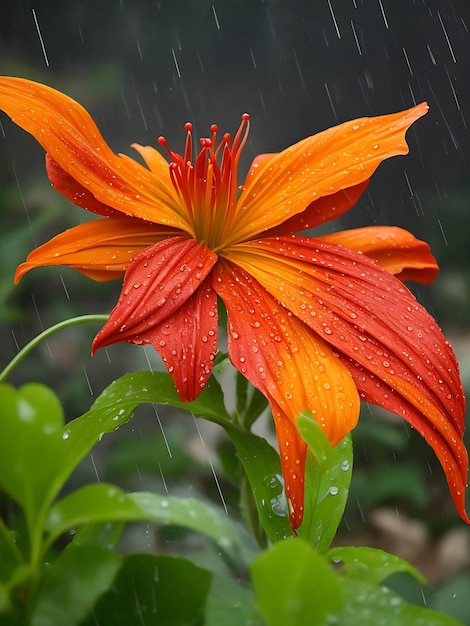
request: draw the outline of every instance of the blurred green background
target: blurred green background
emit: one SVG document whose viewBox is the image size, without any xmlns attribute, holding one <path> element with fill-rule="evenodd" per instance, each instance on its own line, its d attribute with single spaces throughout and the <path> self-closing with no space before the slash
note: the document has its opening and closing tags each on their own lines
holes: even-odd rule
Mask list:
<svg viewBox="0 0 470 626">
<path fill-rule="evenodd" d="M 183 146 L 185 121 L 193 121 L 196 134 L 206 136 L 211 122 L 233 133 L 243 112 L 250 112 L 253 124 L 242 167 L 247 168 L 255 154 L 279 150 L 306 136 L 347 119 L 396 111 L 427 99 L 432 109 L 408 134 L 411 154 L 382 164 L 360 203 L 339 222 L 328 226 L 334 229 L 372 224 L 397 224 L 429 242 L 443 270 L 433 286 L 412 289 L 438 320 L 456 349 L 466 389 L 470 390 L 470 265 L 469 261 L 470 125 L 470 23 L 467 0 L 114 0 L 36 0 L 20 0 L 2 7 L 0 26 L 0 73 L 37 79 L 63 91 L 80 101 L 91 113 L 112 149 L 132 155 L 131 142 L 156 145 L 156 138 L 163 133 L 175 150 Z M 398 421 L 366 407 L 354 437 L 356 453 L 354 486 L 339 541 L 383 546 L 411 559 L 442 589 L 434 602 L 450 603 L 462 618 L 469 614 L 468 595 L 460 591 L 470 584 L 470 537 L 455 513 L 440 469 L 424 441 Z M 51 190 L 44 170 L 43 151 L 34 140 L 0 115 L 0 360 L 2 365 L 43 328 L 71 316 L 110 311 L 118 296 L 119 282 L 98 284 L 66 268 L 40 268 L 27 275 L 19 286 L 13 286 L 14 270 L 32 248 L 89 216 Z M 143 409 L 130 426 L 102 444 L 84 465 L 76 481 L 107 479 L 128 487 L 199 493 L 221 504 L 211 468 L 229 467 L 231 450 L 218 432 L 201 424 L 204 447 L 194 421 L 161 407 Z M 32 380 L 48 383 L 60 396 L 70 418 L 80 414 L 109 382 L 129 370 L 162 366 L 153 350 L 117 345 L 90 358 L 90 342 L 98 328 L 81 326 L 58 334 L 31 355 L 11 377 L 12 384 Z M 156 544 L 191 542 L 209 558 L 194 537 L 151 535 L 139 526 L 128 533 L 129 546 L 154 548 Z M 220 473 L 227 509 L 236 508 L 238 488 Z M 259 429 L 268 435 L 272 433 L 268 420 Z"/>
</svg>

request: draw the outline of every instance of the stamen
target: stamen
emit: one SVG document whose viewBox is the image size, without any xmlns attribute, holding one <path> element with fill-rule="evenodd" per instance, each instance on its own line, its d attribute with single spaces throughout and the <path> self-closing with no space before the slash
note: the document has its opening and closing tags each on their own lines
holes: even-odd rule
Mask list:
<svg viewBox="0 0 470 626">
<path fill-rule="evenodd" d="M 192 157 L 192 136 L 191 134 L 193 127 L 192 123 L 188 122 L 184 125 L 184 127 L 187 133 L 186 141 L 185 145 L 184 160 L 185 163 L 191 163 Z"/>
<path fill-rule="evenodd" d="M 195 234 L 198 240 L 216 249 L 224 246 L 224 241 L 233 226 L 232 222 L 236 205 L 238 188 L 237 177 L 238 162 L 249 133 L 249 114 L 245 113 L 241 116 L 241 123 L 233 139 L 229 133 L 224 133 L 217 146 L 218 125 L 214 124 L 210 126 L 211 136 L 199 139 L 200 149 L 197 155 L 193 153 L 192 138 L 193 125 L 188 121 L 184 126 L 186 137 L 184 155 L 172 152 L 164 136 L 158 137 L 158 142 L 166 151 L 170 159 L 170 177 L 173 184 L 191 217 Z"/>
</svg>

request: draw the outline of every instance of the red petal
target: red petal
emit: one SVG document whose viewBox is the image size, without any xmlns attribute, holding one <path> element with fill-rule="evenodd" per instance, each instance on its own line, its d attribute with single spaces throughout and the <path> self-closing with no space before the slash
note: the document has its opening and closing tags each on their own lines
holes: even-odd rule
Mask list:
<svg viewBox="0 0 470 626">
<path fill-rule="evenodd" d="M 109 206 L 97 200 L 89 190 L 79 183 L 73 177 L 60 167 L 58 163 L 48 154 L 46 154 L 46 171 L 53 187 L 60 193 L 77 206 L 100 215 L 107 216 L 120 213 Z"/>
<path fill-rule="evenodd" d="M 254 276 L 280 302 L 306 324 L 329 342 L 348 366 L 360 391 L 371 401 L 401 415 L 423 434 L 441 461 L 455 502 L 462 517 L 466 520 L 463 487 L 466 483 L 468 467 L 467 455 L 462 441 L 465 403 L 455 356 L 434 320 L 401 282 L 364 255 L 323 241 L 298 237 L 260 240 L 232 248 L 231 258 Z"/>
<path fill-rule="evenodd" d="M 125 275 L 120 298 L 109 319 L 94 341 L 93 350 L 118 342 L 148 343 L 148 333 L 170 318 L 184 305 L 203 282 L 218 259 L 212 251 L 193 240 L 182 237 L 173 237 L 159 242 L 141 252 L 131 261 Z M 188 307 L 203 306 L 194 303 Z M 158 352 L 159 346 L 153 344 Z"/>
<path fill-rule="evenodd" d="M 150 332 L 147 338 L 157 349 L 174 380 L 179 397 L 183 401 L 192 401 L 200 394 L 211 374 L 214 359 L 217 352 L 218 337 L 217 314 L 217 296 L 211 285 L 210 280 L 206 279 L 193 295 L 169 318 Z"/>
<path fill-rule="evenodd" d="M 290 523 L 293 530 L 299 527 L 302 522 L 304 510 L 304 499 L 305 465 L 306 461 L 307 445 L 298 432 L 296 427 L 282 410 L 272 401 L 271 406 L 276 429 L 281 465 L 285 483 L 285 492 L 289 505 Z"/>
<path fill-rule="evenodd" d="M 193 400 L 200 394 L 211 374 L 214 359 L 217 352 L 217 296 L 210 283 L 210 279 L 206 279 L 189 299 L 185 302 L 169 317 L 164 321 L 139 334 L 137 342 L 148 343 L 152 344 L 160 355 L 174 381 L 179 397 L 182 401 L 189 402 Z"/>
</svg>

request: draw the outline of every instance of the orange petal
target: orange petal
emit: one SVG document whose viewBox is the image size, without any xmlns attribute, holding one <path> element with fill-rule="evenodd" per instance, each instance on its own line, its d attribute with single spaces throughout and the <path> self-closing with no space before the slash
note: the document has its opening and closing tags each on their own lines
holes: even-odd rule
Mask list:
<svg viewBox="0 0 470 626">
<path fill-rule="evenodd" d="M 158 240 L 180 233 L 165 227 L 152 224 L 136 218 L 120 216 L 94 220 L 74 227 L 58 235 L 31 252 L 26 261 L 18 267 L 15 276 L 15 284 L 19 281 L 27 271 L 40 266 L 59 265 L 71 267 L 98 281 L 112 280 L 120 277 L 132 258 L 140 251 L 152 245 Z"/>
<path fill-rule="evenodd" d="M 352 187 L 321 198 L 313 202 L 302 212 L 295 215 L 276 227 L 267 231 L 263 236 L 267 237 L 287 235 L 309 229 L 317 227 L 324 223 L 338 218 L 354 206 L 368 185 L 369 179 Z"/>
<path fill-rule="evenodd" d="M 157 223 L 179 228 L 189 232 L 189 226 L 170 180 L 168 168 L 157 176 L 139 163 L 127 157 L 116 155 L 105 142 L 93 120 L 84 108 L 72 99 L 58 91 L 44 85 L 20 78 L 0 77 L 0 108 L 18 125 L 33 135 L 59 166 L 81 185 L 89 190 L 98 201 L 123 213 Z"/>
<path fill-rule="evenodd" d="M 422 104 L 402 112 L 370 118 L 363 118 L 350 121 L 303 140 L 268 159 L 263 159 L 259 167 L 252 169 L 245 182 L 245 187 L 238 201 L 233 226 L 233 237 L 226 244 L 252 239 L 261 233 L 282 223 L 294 215 L 305 210 L 314 200 L 357 185 L 367 180 L 383 160 L 391 156 L 408 153 L 408 147 L 405 140 L 405 134 L 410 125 L 428 111 L 428 104 Z"/>
<path fill-rule="evenodd" d="M 398 280 L 366 256 L 325 241 L 298 237 L 265 239 L 233 247 L 230 251 L 230 258 L 249 272 L 278 300 L 291 312 L 330 343 L 338 357 L 347 365 L 363 397 L 401 416 L 419 430 L 433 448 L 442 465 L 459 512 L 466 521 L 464 487 L 467 478 L 468 460 L 462 439 L 464 423 L 465 401 L 454 354 L 435 321 Z"/>
<path fill-rule="evenodd" d="M 341 245 L 365 254 L 374 260 L 382 267 L 403 281 L 412 280 L 425 284 L 431 283 L 436 277 L 439 271 L 439 267 L 427 243 L 416 238 L 409 232 L 397 227 L 377 226 L 346 230 L 322 236 L 318 239 L 335 244 Z"/>
<path fill-rule="evenodd" d="M 294 316 L 287 311 L 253 278 L 239 267 L 222 260 L 216 267 L 213 286 L 225 304 L 228 314 L 228 343 L 229 357 L 236 368 L 267 397 L 276 416 L 279 438 L 283 437 L 285 428 L 293 432 L 285 423 L 283 416 L 290 420 L 295 430 L 295 418 L 304 410 L 312 411 L 323 428 L 326 435 L 333 445 L 337 443 L 355 426 L 359 412 L 359 400 L 357 390 L 347 369 L 341 365 L 327 344 Z M 296 451 L 305 451 L 305 447 L 297 445 L 290 455 L 281 458 L 288 494 L 299 493 L 299 480 L 303 486 L 303 467 L 304 457 L 295 455 Z M 299 516 L 299 503 L 290 502 Z M 289 443 L 281 442 L 281 447 L 288 447 Z M 296 467 L 300 469 L 296 472 L 292 469 Z"/>
</svg>

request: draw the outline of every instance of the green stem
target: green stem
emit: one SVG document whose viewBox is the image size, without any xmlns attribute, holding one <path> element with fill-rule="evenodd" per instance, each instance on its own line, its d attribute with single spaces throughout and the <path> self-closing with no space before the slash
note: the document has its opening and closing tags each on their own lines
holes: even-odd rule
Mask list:
<svg viewBox="0 0 470 626">
<path fill-rule="evenodd" d="M 11 372 L 26 355 L 40 343 L 53 334 L 65 328 L 78 324 L 88 322 L 106 322 L 108 319 L 108 315 L 99 314 L 95 315 L 87 315 L 71 318 L 58 323 L 43 331 L 22 348 L 18 353 L 3 370 L 0 374 L 0 384 L 8 377 Z"/>
</svg>

